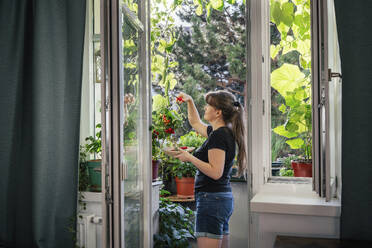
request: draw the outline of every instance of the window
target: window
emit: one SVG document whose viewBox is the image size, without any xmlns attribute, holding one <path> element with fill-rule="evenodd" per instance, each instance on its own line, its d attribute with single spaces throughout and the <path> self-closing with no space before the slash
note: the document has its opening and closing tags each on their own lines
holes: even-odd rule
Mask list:
<svg viewBox="0 0 372 248">
<path fill-rule="evenodd" d="M 340 84 L 333 81 L 328 82 L 329 57 L 332 57 L 333 71 L 339 72 L 339 64 L 338 49 L 333 6 L 330 1 L 303 0 L 299 1 L 269 0 L 266 1 L 252 1 L 250 10 L 251 32 L 250 40 L 251 48 L 248 54 L 251 66 L 251 72 L 249 76 L 250 114 L 249 159 L 252 175 L 252 182 L 253 194 L 259 190 L 260 186 L 267 182 L 271 176 L 271 138 L 278 138 L 271 136 L 271 95 L 270 74 L 273 62 L 272 57 L 276 58 L 276 69 L 281 68 L 276 75 L 271 73 L 271 81 L 275 81 L 277 89 L 282 98 L 275 102 L 279 111 L 287 114 L 291 104 L 295 106 L 294 97 L 304 100 L 312 95 L 312 104 L 302 101 L 302 110 L 312 110 L 313 178 L 313 187 L 322 197 L 331 198 L 331 185 L 336 185 L 336 175 L 340 176 L 340 153 L 341 149 L 339 136 L 341 131 L 340 107 L 336 104 L 340 101 Z M 293 132 L 296 131 L 296 127 L 286 115 L 280 124 L 281 130 L 275 133 L 289 134 L 285 141 L 294 140 L 298 142 L 295 147 L 301 147 L 301 142 Z M 284 90 L 277 85 L 289 79 L 298 81 L 300 87 Z M 312 26 L 311 33 L 308 26 L 310 23 L 303 20 L 307 15 Z M 337 112 L 330 114 L 329 108 Z M 286 95 L 286 91 L 291 92 L 292 96 Z M 312 53 L 308 54 L 310 43 Z M 277 54 L 284 55 L 278 60 Z M 332 85 L 332 93 L 327 92 Z M 328 53 L 328 46 L 333 49 Z M 287 124 L 294 126 L 285 128 Z M 300 40 L 293 39 L 296 35 Z M 328 29 L 332 30 L 330 37 Z M 279 32 L 281 37 L 275 37 Z M 270 47 L 270 40 L 274 41 Z M 301 126 L 297 124 L 297 131 Z M 289 96 L 286 100 L 284 96 Z M 331 141 L 333 146 L 330 148 Z"/>
</svg>

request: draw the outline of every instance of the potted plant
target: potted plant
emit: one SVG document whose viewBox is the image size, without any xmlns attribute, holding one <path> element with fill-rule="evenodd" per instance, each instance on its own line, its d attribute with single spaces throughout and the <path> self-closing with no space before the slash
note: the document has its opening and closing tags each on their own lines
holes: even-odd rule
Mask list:
<svg viewBox="0 0 372 248">
<path fill-rule="evenodd" d="M 170 172 L 171 174 L 174 178 L 176 183 L 177 191 L 177 197 L 182 198 L 187 198 L 194 197 L 194 188 L 195 180 L 196 168 L 192 163 L 188 162 L 183 162 L 179 161 L 175 163 L 170 167 Z"/>
<path fill-rule="evenodd" d="M 285 123 L 274 128 L 273 131 L 279 135 L 286 138 L 286 142 L 290 147 L 291 149 L 300 150 L 300 158 L 292 161 L 292 167 L 294 170 L 294 177 L 312 177 L 312 124 L 311 91 L 311 87 L 310 76 L 305 74 L 295 65 L 284 64 L 283 66 L 272 73 L 272 87 L 278 91 L 284 98 L 284 103 L 278 108 L 286 117 Z M 296 80 L 293 80 L 294 75 L 296 75 Z"/>
<path fill-rule="evenodd" d="M 98 159 L 88 160 L 86 161 L 86 165 L 89 178 L 90 191 L 96 192 L 100 192 L 101 190 L 101 153 L 102 149 L 101 140 L 101 124 L 97 124 L 96 126 L 97 132 L 94 137 L 90 136 L 86 138 L 87 144 L 85 144 L 85 148 L 86 152 L 94 155 L 98 155 Z"/>
<path fill-rule="evenodd" d="M 284 165 L 281 169 L 280 167 L 279 175 L 282 176 L 292 177 L 294 176 L 294 172 L 292 166 L 292 161 L 296 161 L 298 160 L 298 156 L 290 154 L 288 154 L 288 156 L 282 159 L 282 164 Z"/>
<path fill-rule="evenodd" d="M 177 196 L 181 198 L 186 198 L 194 196 L 194 185 L 195 179 L 194 179 L 196 172 L 196 167 L 192 163 L 186 162 L 182 162 L 176 159 L 171 161 L 173 162 L 167 167 L 171 175 L 175 179 L 177 190 Z M 180 137 L 177 144 L 173 145 L 178 149 L 182 149 L 187 150 L 190 152 L 194 150 L 194 148 L 201 146 L 204 142 L 207 139 L 193 131 L 192 131 Z M 171 155 L 172 151 L 166 153 Z"/>
</svg>

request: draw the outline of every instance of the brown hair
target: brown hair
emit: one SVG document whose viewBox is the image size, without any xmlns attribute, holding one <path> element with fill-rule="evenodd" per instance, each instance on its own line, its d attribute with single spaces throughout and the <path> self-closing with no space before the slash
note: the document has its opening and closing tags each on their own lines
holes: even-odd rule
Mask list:
<svg viewBox="0 0 372 248">
<path fill-rule="evenodd" d="M 246 153 L 245 148 L 245 143 L 244 139 L 245 129 L 243 119 L 244 113 L 244 109 L 242 105 L 238 102 L 233 94 L 224 90 L 220 90 L 207 93 L 205 97 L 206 102 L 210 105 L 217 109 L 222 111 L 222 117 L 224 121 L 232 131 L 235 140 L 238 146 L 238 154 L 237 158 L 238 164 L 238 174 L 243 175 L 246 169 L 245 160 Z"/>
</svg>

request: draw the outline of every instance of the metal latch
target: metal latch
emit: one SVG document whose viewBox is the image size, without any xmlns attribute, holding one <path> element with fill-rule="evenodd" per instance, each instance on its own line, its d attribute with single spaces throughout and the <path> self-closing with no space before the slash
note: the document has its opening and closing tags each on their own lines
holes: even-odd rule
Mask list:
<svg viewBox="0 0 372 248">
<path fill-rule="evenodd" d="M 332 72 L 331 69 L 328 69 L 328 81 L 332 81 L 332 78 L 337 77 L 342 78 L 342 74 L 337 72 Z"/>
</svg>

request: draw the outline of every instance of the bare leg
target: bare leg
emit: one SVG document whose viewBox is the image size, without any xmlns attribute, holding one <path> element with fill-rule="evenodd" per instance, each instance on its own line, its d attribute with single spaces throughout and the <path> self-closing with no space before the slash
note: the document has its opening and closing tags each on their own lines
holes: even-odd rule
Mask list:
<svg viewBox="0 0 372 248">
<path fill-rule="evenodd" d="M 229 235 L 224 235 L 223 237 L 222 244 L 221 248 L 229 248 Z"/>
<path fill-rule="evenodd" d="M 222 240 L 220 239 L 214 239 L 206 237 L 198 237 L 197 240 L 198 248 L 220 248 L 222 243 Z"/>
</svg>

